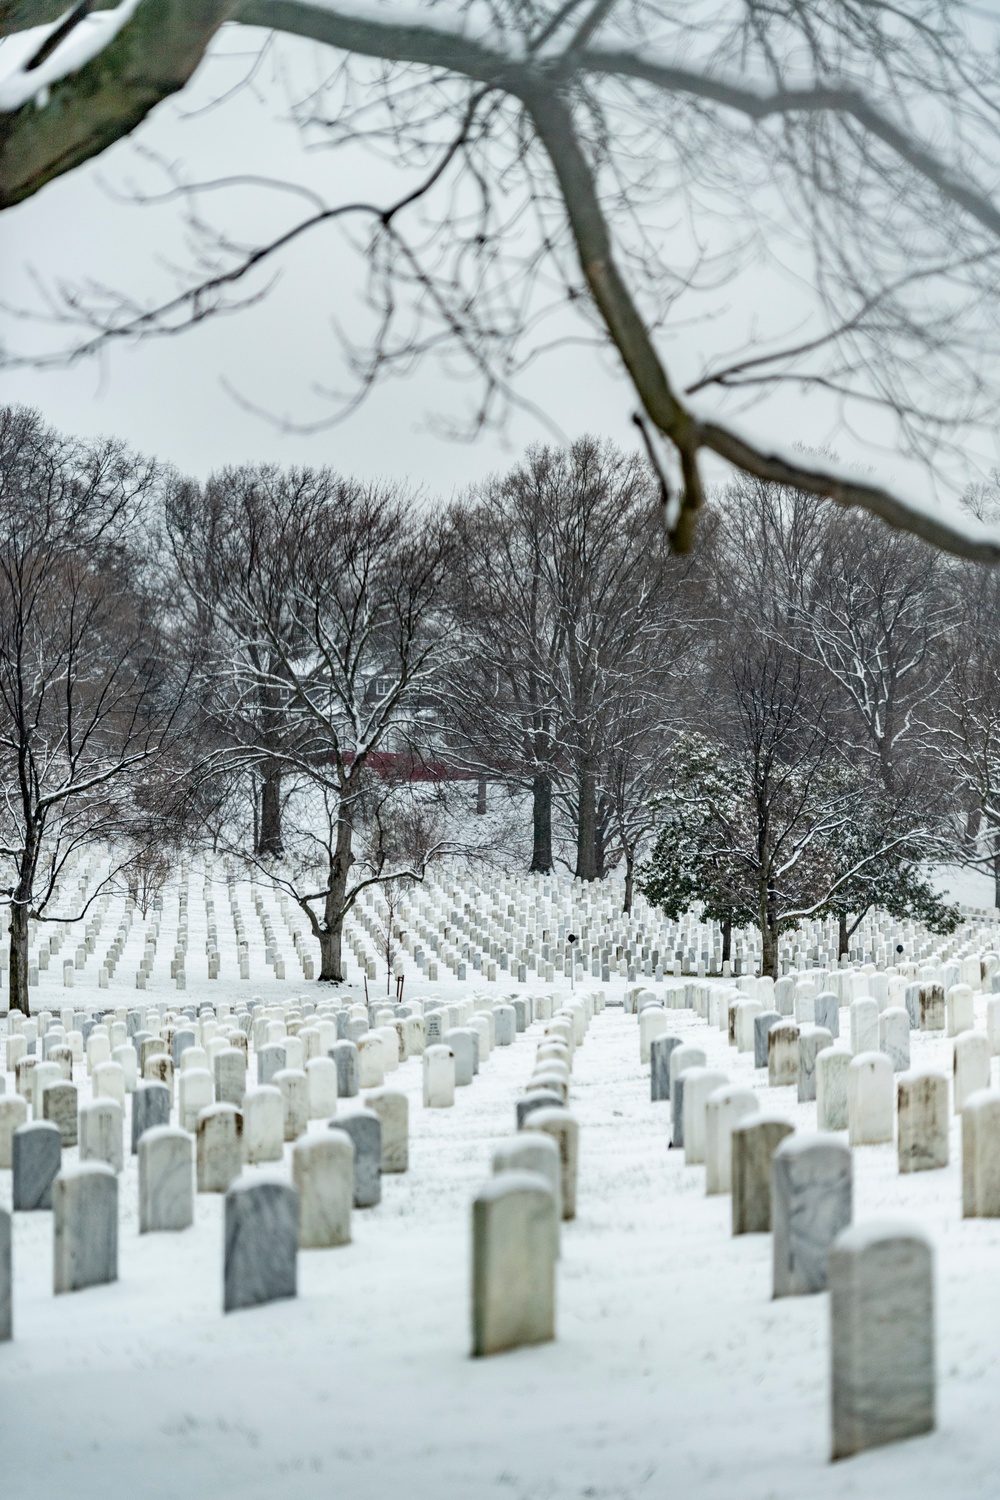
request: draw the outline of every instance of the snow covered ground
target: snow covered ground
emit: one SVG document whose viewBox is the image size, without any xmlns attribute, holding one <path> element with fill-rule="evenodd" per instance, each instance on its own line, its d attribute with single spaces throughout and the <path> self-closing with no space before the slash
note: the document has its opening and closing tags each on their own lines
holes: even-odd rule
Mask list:
<svg viewBox="0 0 1000 1500">
<path fill-rule="evenodd" d="M 472 1087 L 459 1090 L 453 1110 L 422 1109 L 420 1060 L 410 1060 L 386 1080 L 411 1098 L 411 1168 L 406 1175 L 385 1177 L 381 1205 L 354 1213 L 350 1247 L 300 1253 L 298 1299 L 222 1316 L 222 1199 L 199 1195 L 194 1227 L 180 1234 L 138 1235 L 135 1166 L 129 1160 L 121 1184 L 119 1282 L 54 1298 L 50 1213 L 15 1217 L 15 1339 L 0 1348 L 0 1495 L 6 1500 L 137 1495 L 149 1500 L 209 1497 L 446 1500 L 605 1500 L 664 1495 L 710 1500 L 818 1500 L 822 1497 L 995 1497 L 1000 1453 L 1000 1221 L 962 1221 L 957 1122 L 948 1169 L 900 1178 L 891 1146 L 854 1148 L 855 1218 L 900 1217 L 922 1223 L 936 1246 L 940 1429 L 932 1435 L 832 1466 L 828 1462 L 828 1296 L 771 1300 L 770 1237 L 731 1237 L 729 1197 L 705 1197 L 703 1170 L 668 1148 L 669 1105 L 651 1103 L 635 1018 L 610 1008 L 595 1018 L 573 1068 L 572 1107 L 582 1126 L 578 1218 L 562 1228 L 557 1342 L 475 1362 L 469 1358 L 470 1202 L 489 1172 L 493 1146 L 514 1129 L 514 1104 L 531 1072 L 540 1025 L 492 1054 Z M 760 1090 L 800 1128 L 815 1128 L 815 1105 L 797 1105 L 793 1089 L 767 1090 L 766 1077 L 691 1011 L 673 1011 L 670 1031 L 696 1034 L 713 1064 Z M 306 986 L 224 977 L 215 983 L 190 978 L 184 1000 L 292 997 Z M 98 991 L 91 958 L 82 995 L 93 1004 L 134 1003 L 129 960 L 108 991 Z M 913 1064 L 950 1067 L 950 1041 L 913 1034 Z M 67 999 L 56 964 L 34 996 L 55 1003 Z M 433 988 L 444 999 L 495 988 L 450 981 Z M 161 950 L 169 954 L 177 901 L 166 899 Z M 191 950 L 198 951 L 200 908 L 192 882 Z M 146 998 L 177 998 L 168 978 L 156 978 Z M 0 1171 L 0 1201 L 10 1205 L 10 1172 Z M 977 1027 L 984 1029 L 985 998 L 977 997 Z"/>
</svg>

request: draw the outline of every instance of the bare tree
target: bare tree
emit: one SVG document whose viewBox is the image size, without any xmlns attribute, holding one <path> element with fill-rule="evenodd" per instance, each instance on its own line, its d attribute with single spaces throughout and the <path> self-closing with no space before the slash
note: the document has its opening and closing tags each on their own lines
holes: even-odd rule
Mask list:
<svg viewBox="0 0 1000 1500">
<path fill-rule="evenodd" d="M 838 685 L 862 734 L 854 742 L 859 753 L 874 760 L 886 793 L 894 793 L 905 773 L 903 762 L 928 718 L 941 680 L 935 650 L 946 634 L 951 614 L 941 560 L 933 550 L 907 536 L 889 532 L 867 518 L 849 525 L 839 516 L 831 516 L 813 570 L 812 596 L 801 604 L 808 628 L 804 635 L 814 655 Z"/>
<path fill-rule="evenodd" d="M 73 921 L 81 912 L 58 910 L 59 879 L 75 852 L 112 843 L 125 850 L 84 899 L 87 905 L 156 834 L 154 808 L 157 773 L 184 690 L 177 676 L 184 655 L 164 639 L 158 601 L 144 576 L 150 536 L 142 521 L 156 478 L 154 468 L 115 443 L 81 444 L 59 438 L 31 411 L 10 408 L 0 411 L 0 780 L 5 791 L 0 808 L 0 855 L 9 873 L 2 893 L 10 912 L 10 1006 L 28 1013 L 28 921 Z"/>
<path fill-rule="evenodd" d="M 394 200 L 327 199 L 288 180 L 256 186 L 294 206 L 279 232 L 250 241 L 210 222 L 210 192 L 221 184 L 180 174 L 166 197 L 186 200 L 197 251 L 189 274 L 163 302 L 117 296 L 105 287 L 71 290 L 55 311 L 75 326 L 65 357 L 96 351 L 114 339 L 172 333 L 258 294 L 273 263 L 308 232 L 343 227 L 367 259 L 376 331 L 353 355 L 361 387 L 426 353 L 459 361 L 480 388 L 477 419 L 491 421 L 516 394 L 517 375 L 547 342 L 547 314 L 571 301 L 584 317 L 579 333 L 611 346 L 631 381 L 649 446 L 663 472 L 664 517 L 675 547 L 688 548 L 703 504 L 702 455 L 712 454 L 745 473 L 865 510 L 967 558 L 997 560 L 1000 542 L 977 523 L 845 473 L 837 463 L 780 450 L 749 428 L 747 404 L 792 384 L 828 393 L 849 415 L 875 407 L 892 416 L 901 450 L 929 465 L 943 484 L 951 457 L 994 424 L 1000 210 L 990 194 L 997 170 L 995 26 L 987 14 L 935 0 L 910 8 L 858 8 L 847 0 L 725 0 L 709 14 L 651 1 L 573 0 L 560 5 L 428 0 L 402 17 L 390 6 L 281 0 L 202 4 L 157 0 L 61 19 L 60 0 L 6 0 L 3 31 L 49 25 L 9 70 L 0 102 L 0 205 L 13 205 L 134 129 L 161 100 L 186 84 L 222 25 L 234 22 L 310 38 L 331 49 L 330 76 L 292 102 L 304 132 L 338 150 L 388 150 L 405 183 Z M 772 274 L 737 331 L 728 318 L 687 385 L 664 357 L 662 334 L 674 320 L 702 312 L 724 275 L 764 264 Z M 793 255 L 802 301 L 773 295 Z M 735 400 L 743 413 L 739 427 L 727 416 Z"/>
<path fill-rule="evenodd" d="M 465 742 L 493 752 L 493 768 L 530 779 L 533 799 L 533 870 L 552 868 L 552 795 L 567 809 L 574 831 L 575 874 L 590 881 L 600 875 L 610 802 L 601 803 L 604 758 L 615 750 L 619 728 L 625 733 L 626 705 L 664 680 L 666 662 L 676 653 L 676 587 L 683 575 L 656 544 L 652 476 L 642 459 L 587 437 L 565 450 L 534 447 L 521 466 L 481 488 L 475 506 L 456 514 L 462 561 L 458 597 L 459 620 L 471 647 L 460 664 L 452 692 Z M 624 706 L 613 728 L 618 701 Z"/>
<path fill-rule="evenodd" d="M 325 470 L 303 473 L 254 491 L 255 526 L 211 532 L 216 554 L 207 580 L 191 565 L 184 570 L 193 588 L 201 590 L 223 579 L 225 587 L 203 601 L 210 619 L 218 611 L 225 621 L 209 659 L 212 671 L 229 680 L 228 701 L 259 703 L 273 693 L 280 702 L 282 731 L 266 749 L 300 783 L 294 827 L 283 830 L 284 862 L 271 852 L 248 856 L 276 885 L 289 891 L 305 913 L 321 951 L 321 981 L 341 982 L 343 922 L 362 888 L 402 872 L 391 860 L 391 844 L 376 839 L 373 858 L 357 861 L 355 838 L 374 817 L 364 809 L 373 759 L 381 751 L 405 751 L 420 727 L 421 697 L 451 650 L 439 599 L 453 543 L 446 520 L 423 513 L 398 489 L 357 484 Z M 167 515 L 179 556 L 201 545 L 199 529 L 190 522 L 199 500 L 184 486 L 172 498 Z"/>
<path fill-rule="evenodd" d="M 937 713 L 926 722 L 940 764 L 945 768 L 959 807 L 976 809 L 982 824 L 982 836 L 969 841 L 963 861 L 984 866 L 994 878 L 994 904 L 1000 907 L 1000 587 L 994 575 L 985 579 L 970 570 L 956 577 L 956 617 L 946 642 L 942 688 L 937 700 Z"/>
</svg>

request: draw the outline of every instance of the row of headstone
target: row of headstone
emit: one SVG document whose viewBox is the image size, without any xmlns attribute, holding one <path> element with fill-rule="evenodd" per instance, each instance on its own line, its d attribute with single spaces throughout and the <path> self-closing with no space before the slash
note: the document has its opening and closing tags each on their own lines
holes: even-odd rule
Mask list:
<svg viewBox="0 0 1000 1500">
<path fill-rule="evenodd" d="M 673 1144 L 684 1148 L 685 1164 L 705 1163 L 706 1193 L 731 1193 L 733 1235 L 768 1232 L 772 1234 L 772 1285 L 775 1298 L 831 1290 L 832 1452 L 833 1459 L 934 1428 L 935 1412 L 932 1251 L 921 1232 L 895 1225 L 853 1226 L 852 1144 L 893 1140 L 893 1061 L 885 1052 L 860 1052 L 831 1046 L 833 1028 L 791 1023 L 737 993 L 713 999 L 733 1045 L 752 1052 L 757 1067 L 768 1066 L 769 1084 L 796 1084 L 800 1102 L 816 1099 L 821 1128 L 817 1134 L 798 1134 L 790 1123 L 761 1112 L 758 1091 L 730 1082 L 723 1071 L 707 1067 L 705 1050 L 669 1034 L 666 1009 L 636 997 L 641 1059 L 650 1063 L 651 1100 L 672 1102 Z M 921 1170 L 947 1160 L 947 1079 L 942 1075 L 903 1075 L 899 1080 L 899 1170 Z M 1000 1178 L 1000 1093 L 973 1093 L 963 1116 L 964 1177 L 973 1206 L 980 1186 L 984 1201 Z M 956 1077 L 984 1055 L 971 1036 L 959 1035 L 955 1045 Z M 848 1127 L 850 1145 L 822 1128 L 823 1115 L 836 1117 L 836 1128 Z"/>
</svg>

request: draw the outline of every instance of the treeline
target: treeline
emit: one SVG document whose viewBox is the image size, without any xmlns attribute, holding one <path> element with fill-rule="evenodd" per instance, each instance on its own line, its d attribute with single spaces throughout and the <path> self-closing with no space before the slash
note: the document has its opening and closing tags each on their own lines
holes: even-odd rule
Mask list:
<svg viewBox="0 0 1000 1500">
<path fill-rule="evenodd" d="M 300 904 L 320 945 L 322 978 L 342 978 L 342 921 L 363 884 L 419 874 L 433 854 L 475 839 L 426 787 L 458 784 L 471 827 L 487 786 L 531 807 L 531 869 L 545 871 L 561 859 L 588 881 L 617 866 L 672 912 L 698 899 L 726 926 L 760 925 L 768 964 L 780 930 L 808 912 L 839 914 L 843 944 L 872 902 L 946 926 L 951 917 L 920 877 L 923 861 L 947 856 L 1000 863 L 1000 804 L 993 790 L 1000 738 L 999 599 L 994 574 L 955 564 L 906 537 L 794 493 L 744 481 L 714 497 L 696 556 L 678 559 L 665 547 L 658 486 L 642 458 L 588 438 L 565 450 L 542 448 L 449 506 L 433 506 L 396 485 L 359 482 L 322 469 L 230 468 L 197 485 L 144 460 L 117 443 L 80 443 L 50 431 L 33 411 L 0 410 L 0 745 L 13 1004 L 25 1007 L 28 923 L 70 916 L 53 899 L 67 861 L 91 844 L 116 851 L 106 877 L 149 880 L 168 848 L 212 848 L 254 864 Z"/>
</svg>

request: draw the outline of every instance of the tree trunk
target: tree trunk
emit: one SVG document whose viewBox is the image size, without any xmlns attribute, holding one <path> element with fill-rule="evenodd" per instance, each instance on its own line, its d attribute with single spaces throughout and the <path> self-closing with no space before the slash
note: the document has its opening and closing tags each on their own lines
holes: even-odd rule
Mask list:
<svg viewBox="0 0 1000 1500">
<path fill-rule="evenodd" d="M 722 923 L 722 963 L 731 962 L 732 935 L 733 925 L 731 912 L 724 919 Z"/>
<path fill-rule="evenodd" d="M 762 976 L 768 976 L 776 981 L 778 977 L 778 934 L 771 929 L 770 925 L 765 924 L 762 930 L 762 963 L 761 968 Z"/>
<path fill-rule="evenodd" d="M 532 784 L 533 814 L 533 850 L 530 872 L 549 874 L 552 869 L 552 783 L 548 772 L 540 772 L 534 776 Z"/>
<path fill-rule="evenodd" d="M 625 881 L 623 913 L 629 916 L 632 912 L 634 892 L 634 851 L 630 845 L 624 844 L 625 858 Z"/>
<path fill-rule="evenodd" d="M 484 774 L 478 778 L 477 787 L 477 797 L 475 810 L 477 815 L 485 815 L 487 811 L 487 780 Z"/>
<path fill-rule="evenodd" d="M 346 914 L 345 899 L 352 858 L 353 823 L 351 812 L 352 789 L 342 795 L 335 850 L 330 869 L 330 877 L 324 904 L 324 915 L 318 935 L 320 944 L 321 961 L 320 982 L 340 983 L 344 980 L 342 951 L 343 926 Z"/>
<path fill-rule="evenodd" d="M 999 842 L 993 857 L 994 879 L 995 890 L 994 895 L 994 902 L 995 906 L 1000 907 L 1000 844 Z"/>
<path fill-rule="evenodd" d="M 849 938 L 847 912 L 841 910 L 839 913 L 839 927 L 838 958 L 846 957 L 849 953 Z"/>
<path fill-rule="evenodd" d="M 596 877 L 596 831 L 597 819 L 596 796 L 596 778 L 592 770 L 588 768 L 581 771 L 578 781 L 577 845 L 576 877 L 592 882 Z"/>
<path fill-rule="evenodd" d="M 27 906 L 25 902 L 15 899 L 10 908 L 9 999 L 10 1009 L 20 1011 L 26 1016 L 30 1015 L 28 980 L 28 946 L 29 940 Z"/>
<path fill-rule="evenodd" d="M 280 762 L 272 761 L 267 763 L 261 785 L 260 818 L 256 852 L 260 855 L 280 855 L 283 850 L 281 803 L 281 790 L 282 770 Z"/>
</svg>

